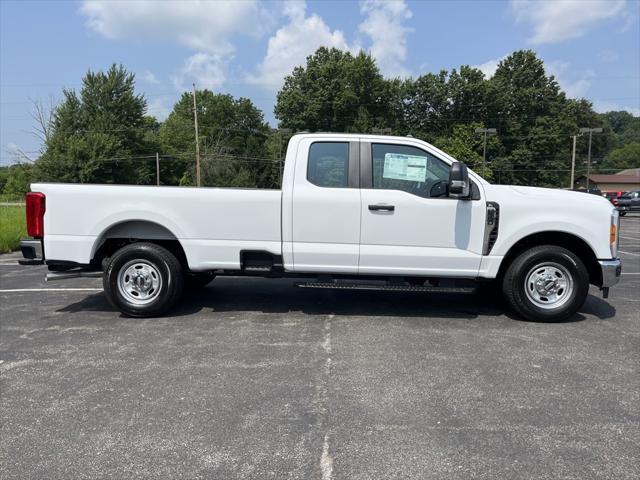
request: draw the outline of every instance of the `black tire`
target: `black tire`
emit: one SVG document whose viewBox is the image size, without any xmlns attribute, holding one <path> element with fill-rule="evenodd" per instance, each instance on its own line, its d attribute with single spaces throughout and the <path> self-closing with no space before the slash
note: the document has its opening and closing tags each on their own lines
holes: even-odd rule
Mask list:
<svg viewBox="0 0 640 480">
<path fill-rule="evenodd" d="M 552 245 L 543 245 L 525 251 L 515 258 L 507 268 L 503 279 L 502 286 L 503 293 L 507 302 L 512 309 L 527 320 L 545 322 L 557 322 L 565 320 L 573 316 L 586 300 L 589 288 L 589 277 L 588 272 L 582 261 L 573 253 L 561 247 Z M 539 272 L 543 272 L 545 266 L 550 266 L 552 272 L 554 268 L 559 272 L 554 274 L 558 278 L 569 277 L 573 288 L 559 288 L 556 302 L 550 300 L 554 295 L 547 297 L 541 296 L 542 300 L 538 299 L 538 304 L 531 298 L 539 295 L 534 278 L 542 280 L 540 288 L 544 289 L 545 284 L 552 285 L 541 278 Z M 547 301 L 551 302 L 543 307 L 539 305 Z"/>
<path fill-rule="evenodd" d="M 200 289 L 205 287 L 215 278 L 215 274 L 211 272 L 200 272 L 196 273 L 186 273 L 184 276 L 184 283 L 186 289 Z"/>
<path fill-rule="evenodd" d="M 125 315 L 133 317 L 153 317 L 160 316 L 175 305 L 183 290 L 184 279 L 181 264 L 173 254 L 164 248 L 155 244 L 142 242 L 130 244 L 120 249 L 112 256 L 103 276 L 103 284 L 106 295 L 111 304 Z M 141 304 L 144 299 L 137 299 L 131 294 L 136 294 L 135 287 L 131 281 L 125 282 L 130 277 L 125 274 L 132 270 L 134 278 L 137 273 L 136 269 L 140 265 L 151 273 L 142 279 L 143 284 L 149 278 L 149 283 L 157 281 L 157 291 L 150 287 L 143 295 L 149 294 L 148 303 Z M 122 288 L 119 288 L 119 281 Z"/>
</svg>

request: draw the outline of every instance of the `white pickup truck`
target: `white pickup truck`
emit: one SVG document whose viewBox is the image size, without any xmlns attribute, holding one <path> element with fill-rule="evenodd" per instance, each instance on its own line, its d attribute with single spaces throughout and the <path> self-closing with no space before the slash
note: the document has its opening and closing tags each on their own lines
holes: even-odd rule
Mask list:
<svg viewBox="0 0 640 480">
<path fill-rule="evenodd" d="M 279 277 L 297 277 L 299 287 L 438 292 L 470 292 L 480 284 L 502 291 L 509 305 L 526 320 L 557 321 L 570 317 L 584 304 L 591 283 L 601 288 L 605 296 L 621 275 L 621 261 L 617 258 L 618 213 L 606 199 L 597 196 L 550 189 L 491 184 L 439 149 L 416 138 L 349 134 L 303 134 L 294 135 L 288 145 L 281 190 L 60 184 L 34 183 L 27 198 L 28 239 L 21 242 L 25 264 L 48 264 L 48 279 L 102 275 L 106 296 L 125 315 L 143 317 L 160 315 L 175 304 L 185 287 L 195 288 L 221 275 Z"/>
</svg>

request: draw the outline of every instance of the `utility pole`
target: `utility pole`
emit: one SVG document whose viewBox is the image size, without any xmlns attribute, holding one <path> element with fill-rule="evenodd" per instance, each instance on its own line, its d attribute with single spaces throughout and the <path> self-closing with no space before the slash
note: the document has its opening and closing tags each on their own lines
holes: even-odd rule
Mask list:
<svg viewBox="0 0 640 480">
<path fill-rule="evenodd" d="M 156 153 L 156 174 L 157 186 L 161 185 L 160 184 L 160 172 L 159 155 L 157 151 Z"/>
<path fill-rule="evenodd" d="M 576 155 L 576 145 L 577 135 L 574 134 L 572 137 L 573 138 L 572 159 L 571 169 L 570 184 L 570 190 L 573 190 L 574 188 L 575 165 Z"/>
<path fill-rule="evenodd" d="M 195 128 L 196 166 L 196 183 L 197 187 L 201 187 L 200 164 L 200 154 L 198 132 L 197 105 L 196 100 L 196 90 L 195 83 L 193 83 L 194 120 Z"/>
<path fill-rule="evenodd" d="M 497 134 L 497 129 L 495 128 L 476 128 L 474 133 L 479 133 L 483 134 L 484 138 L 483 143 L 483 165 L 482 163 L 483 174 L 486 174 L 486 154 L 487 138 L 487 134 Z"/>
<path fill-rule="evenodd" d="M 591 153 L 592 139 L 592 133 L 602 133 L 604 129 L 600 128 L 592 128 L 584 127 L 579 129 L 580 133 L 589 133 L 588 159 L 587 160 L 587 174 L 586 187 L 587 191 L 589 190 L 590 180 L 589 176 L 590 176 Z"/>
</svg>

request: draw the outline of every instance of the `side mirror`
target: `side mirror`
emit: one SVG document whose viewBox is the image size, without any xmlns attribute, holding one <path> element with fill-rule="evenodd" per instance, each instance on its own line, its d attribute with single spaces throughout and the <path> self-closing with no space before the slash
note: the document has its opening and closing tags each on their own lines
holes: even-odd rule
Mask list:
<svg viewBox="0 0 640 480">
<path fill-rule="evenodd" d="M 461 198 L 469 198 L 470 186 L 467 167 L 464 163 L 458 162 L 454 162 L 451 166 L 449 178 L 449 194 Z"/>
</svg>

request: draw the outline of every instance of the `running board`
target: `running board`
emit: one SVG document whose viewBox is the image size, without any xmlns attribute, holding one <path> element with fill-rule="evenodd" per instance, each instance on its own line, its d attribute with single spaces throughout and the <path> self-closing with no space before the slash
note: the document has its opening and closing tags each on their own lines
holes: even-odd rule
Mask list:
<svg viewBox="0 0 640 480">
<path fill-rule="evenodd" d="M 99 278 L 103 276 L 103 271 L 63 271 L 61 272 L 49 272 L 46 274 L 45 281 L 63 280 L 82 277 L 89 278 Z"/>
<path fill-rule="evenodd" d="M 461 293 L 468 294 L 473 293 L 477 290 L 472 287 L 446 287 L 418 285 L 383 285 L 333 282 L 299 282 L 294 285 L 300 288 L 326 289 L 349 290 L 384 291 L 411 292 L 446 293 Z"/>
</svg>

